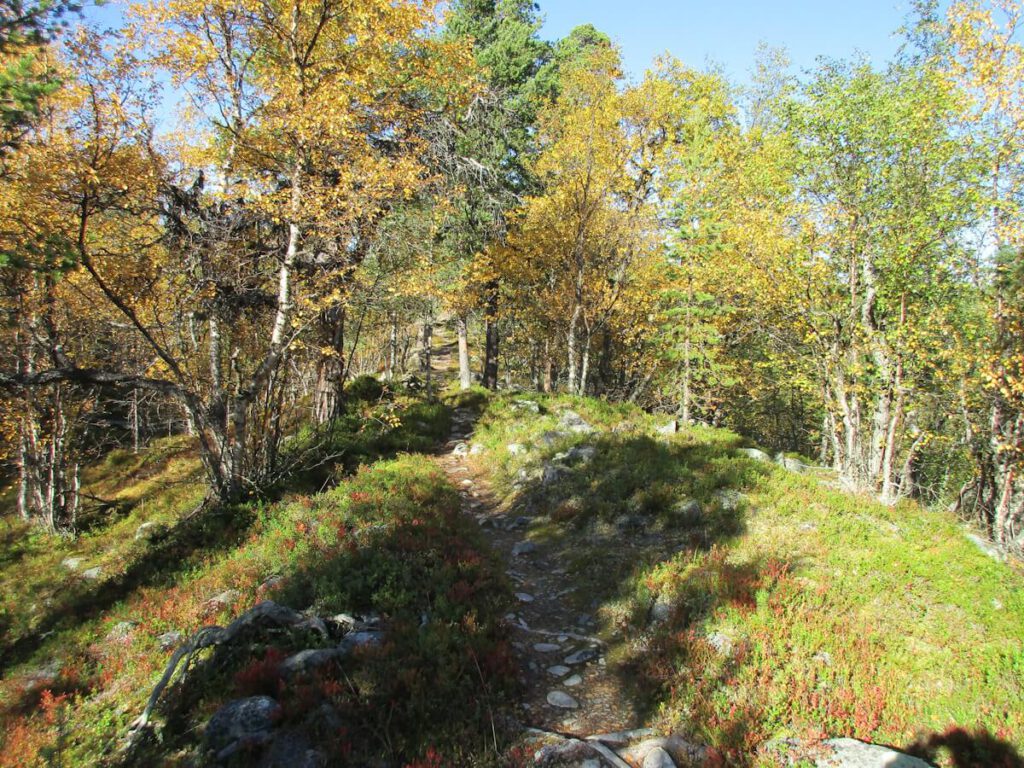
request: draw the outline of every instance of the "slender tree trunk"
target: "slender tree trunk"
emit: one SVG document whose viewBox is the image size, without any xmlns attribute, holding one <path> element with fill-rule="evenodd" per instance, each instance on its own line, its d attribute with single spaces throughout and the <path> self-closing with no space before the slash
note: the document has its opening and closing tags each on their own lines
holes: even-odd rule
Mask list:
<svg viewBox="0 0 1024 768">
<path fill-rule="evenodd" d="M 588 332 L 584 338 L 583 347 L 581 351 L 581 363 L 578 388 L 576 394 L 582 396 L 586 394 L 589 376 L 591 337 Z"/>
<path fill-rule="evenodd" d="M 498 385 L 498 367 L 499 345 L 500 341 L 498 323 L 498 286 L 496 282 L 492 282 L 488 287 L 488 296 L 485 317 L 485 351 L 483 371 L 483 387 L 492 390 L 496 390 Z"/>
<path fill-rule="evenodd" d="M 554 386 L 554 367 L 553 358 L 550 349 L 550 340 L 545 339 L 542 365 L 543 369 L 542 391 L 546 393 L 552 393 Z"/>
<path fill-rule="evenodd" d="M 578 327 L 581 314 L 581 307 L 577 304 L 574 308 L 566 333 L 567 343 L 567 387 L 570 394 L 578 394 Z"/>
<path fill-rule="evenodd" d="M 329 342 L 330 353 L 320 357 L 317 366 L 317 377 L 314 393 L 314 420 L 319 424 L 325 424 L 339 416 L 344 403 L 345 366 L 345 325 L 346 315 L 344 306 L 335 305 L 321 315 L 321 326 L 322 334 Z"/>
<path fill-rule="evenodd" d="M 428 398 L 433 398 L 432 365 L 432 345 L 433 325 L 429 321 L 424 323 L 422 333 L 422 355 L 421 357 L 423 369 L 425 376 L 426 390 Z"/>
<path fill-rule="evenodd" d="M 467 319 L 464 315 L 460 315 L 457 319 L 459 370 L 460 390 L 467 390 L 471 387 L 472 381 L 468 342 L 468 324 Z"/>
<path fill-rule="evenodd" d="M 387 359 L 386 378 L 388 382 L 393 382 L 398 361 L 398 352 L 399 348 L 398 337 L 398 322 L 396 313 L 392 313 L 390 320 L 390 328 L 389 343 Z"/>
</svg>

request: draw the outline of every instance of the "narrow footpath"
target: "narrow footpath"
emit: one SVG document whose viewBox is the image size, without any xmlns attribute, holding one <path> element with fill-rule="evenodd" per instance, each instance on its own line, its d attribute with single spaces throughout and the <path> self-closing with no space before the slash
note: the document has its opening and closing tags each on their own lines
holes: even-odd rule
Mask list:
<svg viewBox="0 0 1024 768">
<path fill-rule="evenodd" d="M 555 554 L 525 538 L 531 518 L 504 514 L 483 473 L 474 472 L 468 460 L 473 429 L 473 412 L 459 409 L 454 413 L 451 439 L 437 461 L 461 493 L 464 511 L 479 523 L 494 549 L 504 557 L 508 574 L 515 584 L 517 607 L 506 617 L 515 629 L 514 644 L 520 664 L 521 680 L 525 690 L 521 716 L 524 726 L 580 738 L 635 729 L 639 724 L 639 716 L 622 690 L 622 684 L 606 665 L 603 643 L 594 635 L 597 625 L 594 615 L 574 610 L 570 602 L 580 603 L 576 587 Z"/>
</svg>

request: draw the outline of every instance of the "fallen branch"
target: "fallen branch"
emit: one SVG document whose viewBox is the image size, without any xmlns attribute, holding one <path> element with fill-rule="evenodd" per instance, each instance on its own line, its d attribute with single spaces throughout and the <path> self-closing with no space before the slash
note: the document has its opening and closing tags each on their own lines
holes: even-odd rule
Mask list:
<svg viewBox="0 0 1024 768">
<path fill-rule="evenodd" d="M 262 624 L 292 627 L 308 623 L 309 619 L 297 611 L 270 601 L 266 601 L 258 604 L 238 617 L 225 628 L 211 626 L 202 628 L 178 648 L 170 660 L 163 675 L 150 695 L 142 715 L 131 724 L 130 729 L 132 733 L 143 731 L 149 726 L 151 715 L 160 697 L 171 681 L 182 662 L 188 662 L 197 653 L 205 649 L 228 643 L 255 625 Z"/>
</svg>

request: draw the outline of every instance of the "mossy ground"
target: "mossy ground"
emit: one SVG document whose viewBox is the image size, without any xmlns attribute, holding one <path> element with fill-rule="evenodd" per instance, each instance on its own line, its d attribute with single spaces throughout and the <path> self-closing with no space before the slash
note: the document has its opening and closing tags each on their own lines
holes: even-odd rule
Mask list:
<svg viewBox="0 0 1024 768">
<path fill-rule="evenodd" d="M 285 695 L 286 716 L 298 719 L 314 701 L 330 700 L 345 717 L 345 733 L 322 734 L 339 766 L 374 754 L 413 765 L 519 764 L 506 749 L 501 726 L 515 701 L 514 671 L 501 618 L 510 602 L 510 588 L 481 531 L 459 512 L 458 494 L 429 457 L 397 452 L 427 453 L 446 438 L 452 405 L 481 411 L 473 441 L 485 449 L 471 460 L 510 509 L 530 512 L 529 538 L 563 556 L 579 608 L 598 613 L 612 665 L 649 723 L 712 745 L 720 762 L 737 765 L 765 762 L 759 750 L 774 738 L 846 735 L 916 750 L 936 761 L 960 765 L 1015 765 L 1024 737 L 1024 577 L 1015 565 L 994 562 L 974 548 L 952 517 L 907 502 L 892 509 L 831 488 L 827 472 L 801 476 L 739 454 L 740 436 L 697 427 L 669 436 L 657 434 L 659 421 L 632 407 L 576 398 L 527 395 L 495 397 L 477 390 L 450 396 L 447 407 L 401 398 L 362 403 L 336 425 L 325 444 L 333 461 L 296 475 L 263 501 L 191 515 L 203 495 L 200 467 L 187 438 L 158 441 L 139 455 L 115 451 L 85 477 L 89 494 L 112 502 L 83 517 L 83 534 L 73 541 L 47 537 L 6 516 L 0 555 L 4 665 L 0 704 L 4 732 L 0 765 L 39 765 L 59 747 L 61 765 L 116 764 L 118 747 L 169 656 L 159 635 L 227 621 L 264 598 L 320 613 L 377 611 L 393 630 L 384 649 Z M 208 670 L 198 685 L 172 689 L 160 711 L 166 741 L 147 752 L 147 764 L 186 765 L 197 756 L 198 727 L 223 700 L 269 686 L 267 661 L 294 649 L 285 641 L 269 639 Z M 596 448 L 590 461 L 569 461 L 567 472 L 545 483 L 539 469 L 559 453 L 582 443 Z M 564 410 L 575 410 L 598 431 L 559 435 Z M 325 435 L 305 431 L 288 448 L 300 453 Z M 239 594 L 228 606 L 210 600 L 227 589 Z M 29 676 L 48 667 L 57 674 L 38 685 Z M 699 517 L 680 510 L 689 499 L 702 505 Z M 668 606 L 659 621 L 651 622 L 654 602 Z M 83 579 L 81 572 L 97 565 L 101 579 Z M 66 557 L 82 558 L 75 572 L 61 564 Z M 136 539 L 141 523 L 156 525 Z M 535 401 L 538 414 L 516 400 Z"/>
<path fill-rule="evenodd" d="M 357 405 L 326 434 L 299 433 L 287 450 L 304 452 L 315 441 L 332 460 L 276 489 L 277 497 L 226 509 L 216 507 L 191 515 L 204 493 L 199 464 L 187 438 L 156 442 L 138 456 L 118 451 L 90 471 L 85 484 L 90 495 L 116 501 L 75 540 L 53 539 L 8 519 L 1 577 L 5 587 L 4 679 L 0 684 L 0 719 L 4 728 L 0 765 L 29 766 L 57 760 L 63 766 L 121 764 L 120 745 L 171 654 L 159 637 L 170 630 L 188 635 L 205 624 L 224 624 L 261 600 L 270 599 L 324 616 L 375 611 L 388 630 L 384 647 L 281 690 L 270 661 L 298 649 L 304 638 L 265 637 L 229 657 L 204 658 L 186 686 L 171 687 L 158 712 L 163 741 L 133 755 L 130 764 L 187 765 L 200 761 L 201 724 L 225 700 L 269 687 L 280 693 L 286 720 L 298 721 L 317 704 L 329 700 L 345 721 L 341 731 L 316 734 L 337 765 L 356 764 L 374 755 L 405 762 L 442 751 L 465 764 L 492 761 L 513 677 L 500 619 L 511 597 L 503 574 L 473 525 L 460 515 L 458 495 L 428 457 L 402 452 L 434 449 L 448 434 L 450 409 L 442 405 L 401 398 Z M 101 566 L 100 579 L 81 579 L 81 570 Z M 83 559 L 74 572 L 60 564 L 69 556 Z M 136 540 L 136 531 L 143 522 L 158 524 Z M 210 599 L 228 591 L 235 597 L 225 603 Z M 45 681 L 31 679 L 40 670 L 50 670 Z"/>
<path fill-rule="evenodd" d="M 534 515 L 529 536 L 542 545 L 560 549 L 581 588 L 575 594 L 582 610 L 598 606 L 614 662 L 655 728 L 688 733 L 733 765 L 758 762 L 757 751 L 774 738 L 844 736 L 910 749 L 938 761 L 969 765 L 1017 765 L 1024 738 L 1024 579 L 1018 565 L 997 563 L 978 551 L 952 516 L 907 502 L 891 508 L 835 489 L 827 470 L 798 475 L 738 453 L 744 441 L 728 431 L 694 427 L 669 436 L 656 433 L 660 421 L 629 407 L 576 398 L 524 395 L 493 400 L 479 423 L 475 440 L 487 448 L 477 463 L 513 508 L 530 509 Z M 573 445 L 595 446 L 594 459 L 575 463 L 555 480 L 543 482 L 540 468 Z M 572 409 L 599 430 L 595 433 L 558 435 L 563 409 Z M 679 518 L 679 502 L 694 499 L 701 505 L 701 516 Z M 661 621 L 650 620 L 655 600 L 668 607 Z M 516 400 L 537 402 L 538 416 Z"/>
</svg>

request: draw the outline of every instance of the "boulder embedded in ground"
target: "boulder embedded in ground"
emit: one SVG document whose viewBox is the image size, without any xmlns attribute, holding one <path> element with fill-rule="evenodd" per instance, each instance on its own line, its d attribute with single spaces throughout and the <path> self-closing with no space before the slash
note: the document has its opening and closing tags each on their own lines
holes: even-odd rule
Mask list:
<svg viewBox="0 0 1024 768">
<path fill-rule="evenodd" d="M 577 674 L 576 674 L 564 679 L 562 684 L 567 687 L 576 687 L 582 683 L 582 677 Z"/>
<path fill-rule="evenodd" d="M 719 489 L 712 494 L 712 498 L 722 511 L 729 512 L 733 512 L 737 510 L 743 498 L 743 494 L 733 489 Z"/>
<path fill-rule="evenodd" d="M 515 557 L 533 553 L 537 550 L 537 546 L 534 542 L 527 540 L 523 540 L 512 547 L 512 555 Z"/>
<path fill-rule="evenodd" d="M 139 623 L 135 621 L 122 621 L 115 625 L 106 636 L 106 640 L 111 641 L 119 641 L 127 639 L 130 635 L 132 631 Z"/>
<path fill-rule="evenodd" d="M 276 700 L 267 696 L 257 696 L 229 702 L 216 711 L 207 724 L 204 737 L 206 747 L 220 755 L 240 743 L 253 744 L 266 743 L 280 718 L 281 708 Z"/>
<path fill-rule="evenodd" d="M 561 650 L 561 646 L 553 643 L 542 643 L 544 642 L 534 644 L 533 649 L 540 653 L 552 653 Z"/>
<path fill-rule="evenodd" d="M 661 435 L 669 435 L 677 433 L 679 424 L 677 420 L 673 420 L 664 425 L 657 427 L 656 432 Z"/>
<path fill-rule="evenodd" d="M 510 405 L 510 409 L 514 411 L 527 411 L 536 414 L 540 414 L 540 406 L 536 401 L 522 399 L 513 401 Z"/>
<path fill-rule="evenodd" d="M 690 524 L 700 522 L 702 515 L 702 509 L 700 503 L 695 499 L 683 499 L 673 504 L 671 511 L 672 517 L 678 522 L 686 524 Z"/>
<path fill-rule="evenodd" d="M 229 607 L 237 601 L 241 596 L 239 592 L 235 590 L 230 589 L 222 592 L 209 599 L 206 604 L 209 609 L 214 610 L 220 610 Z"/>
<path fill-rule="evenodd" d="M 980 551 L 989 557 L 1000 562 L 1005 560 L 1005 554 L 995 543 L 988 541 L 977 535 L 972 533 L 966 533 L 966 538 Z"/>
<path fill-rule="evenodd" d="M 643 768 L 676 768 L 675 763 L 670 755 L 662 747 L 656 747 L 647 753 L 642 764 Z"/>
<path fill-rule="evenodd" d="M 457 456 L 464 456 L 469 453 L 469 449 L 468 445 L 464 442 L 458 442 L 452 450 L 452 453 Z"/>
<path fill-rule="evenodd" d="M 294 654 L 283 661 L 278 667 L 278 672 L 285 677 L 309 674 L 321 668 L 342 658 L 347 652 L 339 648 L 328 648 L 324 649 L 307 649 Z"/>
<path fill-rule="evenodd" d="M 555 483 L 567 474 L 567 469 L 561 466 L 552 464 L 544 465 L 541 478 L 541 483 L 544 485 L 549 485 Z"/>
<path fill-rule="evenodd" d="M 575 446 L 565 453 L 565 457 L 566 461 L 571 462 L 577 461 L 588 462 L 593 459 L 596 454 L 596 447 L 591 445 Z"/>
<path fill-rule="evenodd" d="M 775 462 L 787 470 L 796 473 L 801 473 L 807 470 L 808 466 L 797 459 L 789 457 L 782 453 L 778 453 L 775 458 Z"/>
<path fill-rule="evenodd" d="M 568 694 L 561 691 L 552 691 L 547 694 L 546 700 L 548 704 L 554 707 L 564 709 L 577 709 L 579 705 L 578 701 Z"/>
<path fill-rule="evenodd" d="M 815 762 L 816 768 L 929 768 L 929 764 L 924 761 L 889 748 L 858 741 L 850 738 L 839 738 L 823 741 L 823 746 L 830 750 L 831 754 L 817 758 Z"/>
<path fill-rule="evenodd" d="M 771 463 L 772 459 L 769 454 L 765 453 L 765 452 L 755 448 L 738 448 L 738 453 L 754 460 L 767 463 Z"/>
<path fill-rule="evenodd" d="M 599 655 L 598 651 L 594 649 L 584 649 L 575 652 L 566 657 L 562 662 L 566 665 L 572 666 L 585 663 L 596 659 Z"/>
<path fill-rule="evenodd" d="M 593 748 L 585 742 L 577 739 L 567 739 L 543 747 L 534 753 L 534 764 L 538 766 L 552 766 L 563 765 L 570 761 L 579 760 L 593 754 Z"/>
<path fill-rule="evenodd" d="M 80 566 L 84 559 L 80 557 L 67 557 L 62 560 L 61 564 L 66 570 L 76 571 Z"/>
<path fill-rule="evenodd" d="M 660 596 L 652 603 L 649 614 L 650 618 L 650 623 L 662 623 L 668 620 L 671 616 L 674 607 L 672 602 L 666 596 Z"/>
<path fill-rule="evenodd" d="M 168 532 L 169 527 L 166 523 L 154 521 L 143 522 L 136 530 L 135 540 L 152 540 L 160 537 Z"/>
<path fill-rule="evenodd" d="M 567 410 L 562 413 L 560 420 L 560 425 L 565 428 L 573 432 L 584 434 L 594 432 L 594 428 L 588 423 L 577 413 L 571 410 Z"/>
<path fill-rule="evenodd" d="M 471 447 L 469 451 L 469 455 L 473 456 L 477 456 L 483 453 L 485 449 L 483 445 L 478 443 L 474 443 Z"/>
<path fill-rule="evenodd" d="M 568 437 L 570 433 L 563 431 L 556 431 L 548 430 L 541 434 L 538 439 L 539 443 L 546 447 L 550 447 L 554 445 Z"/>
<path fill-rule="evenodd" d="M 506 449 L 510 455 L 517 456 L 526 453 L 526 449 L 524 445 L 517 443 L 507 444 Z"/>
<path fill-rule="evenodd" d="M 555 665 L 547 669 L 547 673 L 555 677 L 562 677 L 566 675 L 571 671 L 570 668 L 562 665 Z"/>
<path fill-rule="evenodd" d="M 103 576 L 103 571 L 100 565 L 86 570 L 81 573 L 82 578 L 89 580 L 99 580 Z"/>
<path fill-rule="evenodd" d="M 157 639 L 160 645 L 161 649 L 166 651 L 176 647 L 181 643 L 183 636 L 181 632 L 171 630 L 158 636 Z"/>
</svg>

